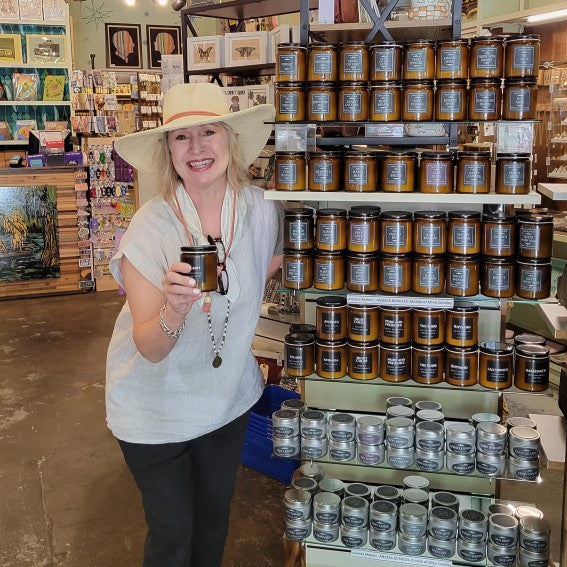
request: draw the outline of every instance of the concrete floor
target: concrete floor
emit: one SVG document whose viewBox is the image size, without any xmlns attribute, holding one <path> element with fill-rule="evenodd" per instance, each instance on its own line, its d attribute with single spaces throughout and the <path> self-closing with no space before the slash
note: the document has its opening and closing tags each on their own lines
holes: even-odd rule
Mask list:
<svg viewBox="0 0 567 567">
<path fill-rule="evenodd" d="M 106 427 L 104 413 L 104 370 L 106 349 L 116 316 L 124 300 L 116 291 L 69 296 L 5 301 L 0 304 L 0 521 L 0 567 L 111 567 L 136 567 L 140 566 L 145 530 L 139 493 L 123 461 L 118 445 Z M 280 501 L 287 486 L 242 465 L 239 472 L 224 563 L 223 567 L 267 567 L 284 565 L 284 556 L 281 538 L 284 524 Z M 504 483 L 502 497 L 532 502 L 541 507 L 552 523 L 552 552 L 557 559 L 559 547 L 562 471 L 543 471 L 544 482 L 539 486 L 522 483 Z M 530 412 L 559 413 L 556 397 L 513 396 L 509 402 L 513 415 L 526 415 Z"/>
</svg>

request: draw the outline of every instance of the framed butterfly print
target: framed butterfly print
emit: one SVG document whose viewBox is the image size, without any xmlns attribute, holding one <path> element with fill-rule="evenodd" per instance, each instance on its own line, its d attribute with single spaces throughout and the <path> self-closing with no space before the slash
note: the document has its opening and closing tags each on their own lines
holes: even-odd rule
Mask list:
<svg viewBox="0 0 567 567">
<path fill-rule="evenodd" d="M 261 31 L 255 32 L 229 33 L 224 35 L 225 43 L 225 64 L 227 67 L 263 64 L 268 62 L 268 38 L 269 32 Z"/>
<path fill-rule="evenodd" d="M 217 36 L 211 36 L 189 37 L 187 40 L 187 70 L 193 70 L 219 68 L 224 67 L 224 37 L 219 35 Z"/>
<path fill-rule="evenodd" d="M 180 38 L 181 32 L 179 26 L 146 25 L 147 51 L 147 60 L 148 68 L 153 69 L 161 69 L 161 59 L 162 55 L 176 55 L 181 54 L 181 47 Z"/>
</svg>

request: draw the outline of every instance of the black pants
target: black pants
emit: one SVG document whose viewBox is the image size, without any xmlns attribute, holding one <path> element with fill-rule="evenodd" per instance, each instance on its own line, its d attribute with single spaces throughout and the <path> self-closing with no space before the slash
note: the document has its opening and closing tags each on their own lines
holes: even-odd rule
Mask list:
<svg viewBox="0 0 567 567">
<path fill-rule="evenodd" d="M 201 437 L 185 442 L 154 445 L 119 442 L 127 464 L 141 492 L 148 531 L 144 553 L 143 567 L 220 567 L 227 533 L 230 507 L 248 419 L 248 412 L 219 429 Z"/>
</svg>

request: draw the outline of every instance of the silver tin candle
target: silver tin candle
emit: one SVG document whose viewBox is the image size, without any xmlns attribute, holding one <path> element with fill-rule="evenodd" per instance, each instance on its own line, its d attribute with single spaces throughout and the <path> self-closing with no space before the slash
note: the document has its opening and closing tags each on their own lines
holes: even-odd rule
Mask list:
<svg viewBox="0 0 567 567">
<path fill-rule="evenodd" d="M 315 479 L 319 482 L 324 476 L 324 469 L 322 465 L 317 463 L 305 463 L 300 466 L 300 475 Z"/>
<path fill-rule="evenodd" d="M 365 465 L 370 466 L 376 466 L 383 463 L 385 459 L 386 448 L 385 444 L 375 445 L 364 445 L 359 443 L 357 446 L 357 454 L 359 462 Z"/>
<path fill-rule="evenodd" d="M 446 455 L 446 468 L 452 473 L 460 475 L 470 475 L 475 469 L 475 454 L 458 454 L 447 452 Z"/>
<path fill-rule="evenodd" d="M 522 426 L 509 428 L 509 452 L 511 456 L 522 460 L 533 461 L 537 460 L 539 458 L 540 446 L 540 434 L 534 429 Z"/>
<path fill-rule="evenodd" d="M 380 551 L 389 551 L 395 548 L 396 545 L 397 535 L 396 531 L 383 532 L 374 530 L 371 528 L 369 531 L 369 542 L 372 547 Z"/>
<path fill-rule="evenodd" d="M 364 546 L 367 542 L 368 534 L 368 530 L 365 528 L 360 528 L 342 525 L 341 526 L 340 530 L 341 534 L 341 541 L 346 547 L 351 548 L 355 548 Z"/>
<path fill-rule="evenodd" d="M 509 417 L 506 422 L 506 424 L 509 430 L 513 427 L 519 426 L 523 427 L 527 427 L 532 429 L 536 429 L 537 425 L 535 421 L 529 418 L 521 417 Z"/>
<path fill-rule="evenodd" d="M 413 421 L 415 420 L 415 411 L 411 407 L 403 406 L 392 406 L 386 410 L 386 423 L 390 418 L 402 417 L 410 419 Z"/>
<path fill-rule="evenodd" d="M 533 552 L 541 553 L 549 551 L 550 530 L 551 531 L 549 522 L 544 518 L 538 518 L 533 516 L 529 516 L 521 519 L 519 523 L 519 543 L 521 548 Z"/>
<path fill-rule="evenodd" d="M 312 525 L 313 537 L 318 541 L 324 543 L 329 543 L 333 542 L 337 540 L 339 536 L 339 523 L 331 524 L 327 524 L 319 522 L 314 519 Z"/>
<path fill-rule="evenodd" d="M 410 503 L 414 503 L 423 505 L 427 508 L 429 505 L 429 494 L 427 491 L 417 488 L 405 488 L 402 492 L 402 504 Z"/>
<path fill-rule="evenodd" d="M 289 398 L 291 399 L 284 400 L 281 404 L 281 409 L 287 409 L 294 410 L 301 414 L 301 413 L 307 409 L 305 401 L 295 398 Z"/>
<path fill-rule="evenodd" d="M 313 519 L 323 524 L 331 524 L 338 523 L 340 518 L 340 512 L 341 498 L 336 494 L 328 492 L 318 492 L 313 498 Z"/>
<path fill-rule="evenodd" d="M 458 513 L 451 508 L 440 506 L 436 506 L 429 511 L 428 524 L 428 532 L 435 538 L 441 540 L 454 540 L 457 536 Z"/>
<path fill-rule="evenodd" d="M 550 551 L 542 552 L 536 552 L 528 551 L 520 547 L 518 557 L 518 563 L 519 567 L 547 567 L 549 564 Z"/>
<path fill-rule="evenodd" d="M 368 526 L 369 508 L 369 504 L 366 499 L 356 496 L 345 496 L 341 504 L 341 523 L 345 526 L 361 528 Z"/>
<path fill-rule="evenodd" d="M 328 440 L 325 438 L 321 439 L 311 438 L 305 438 L 301 437 L 301 453 L 302 457 L 306 459 L 313 460 L 319 459 L 323 457 L 327 454 L 328 450 Z"/>
<path fill-rule="evenodd" d="M 285 525 L 285 531 L 287 539 L 296 540 L 302 540 L 308 537 L 311 533 L 311 519 L 302 520 L 298 519 L 299 520 L 286 520 Z"/>
<path fill-rule="evenodd" d="M 427 451 L 417 448 L 415 450 L 415 463 L 418 470 L 426 472 L 436 472 L 442 470 L 445 464 L 445 455 L 444 451 Z"/>
<path fill-rule="evenodd" d="M 457 539 L 457 553 L 460 558 L 468 562 L 477 563 L 485 560 L 486 556 L 486 543 L 482 542 L 466 541 L 461 539 Z"/>
<path fill-rule="evenodd" d="M 479 451 L 476 455 L 476 470 L 481 474 L 488 477 L 503 477 L 505 472 L 507 459 L 505 454 L 485 454 Z"/>
<path fill-rule="evenodd" d="M 391 502 L 397 505 L 401 504 L 401 496 L 402 490 L 398 487 L 387 485 L 383 485 L 376 487 L 374 493 L 374 501 L 382 500 Z"/>
<path fill-rule="evenodd" d="M 354 441 L 355 437 L 355 432 L 356 422 L 353 415 L 346 413 L 335 413 L 330 416 L 329 421 L 329 439 L 336 441 Z"/>
<path fill-rule="evenodd" d="M 472 542 L 485 542 L 487 538 L 488 522 L 488 516 L 481 511 L 470 509 L 466 509 L 459 512 L 459 538 L 465 541 Z"/>
<path fill-rule="evenodd" d="M 399 448 L 389 447 L 387 451 L 387 462 L 390 467 L 398 469 L 405 469 L 410 467 L 414 464 L 415 456 L 415 452 L 413 447 L 405 448 Z"/>
<path fill-rule="evenodd" d="M 476 413 L 472 415 L 471 420 L 472 425 L 476 428 L 480 422 L 487 422 L 500 423 L 500 417 L 496 414 L 483 412 L 481 413 Z"/>
<path fill-rule="evenodd" d="M 318 483 L 314 479 L 306 477 L 299 476 L 293 480 L 291 486 L 296 489 L 300 489 L 304 490 L 308 492 L 313 496 L 318 490 Z"/>
<path fill-rule="evenodd" d="M 494 544 L 494 545 L 502 547 L 509 547 L 516 546 L 518 542 L 518 534 L 519 522 L 515 517 L 504 514 L 492 514 L 489 518 L 488 540 Z"/>
<path fill-rule="evenodd" d="M 436 401 L 430 400 L 421 400 L 415 403 L 415 411 L 427 410 L 442 411 L 443 407 L 441 403 Z"/>
<path fill-rule="evenodd" d="M 386 443 L 389 448 L 406 448 L 413 447 L 415 439 L 414 423 L 409 417 L 393 417 L 386 420 Z"/>
<path fill-rule="evenodd" d="M 319 487 L 320 491 L 325 492 L 330 492 L 342 497 L 344 493 L 344 484 L 341 480 L 333 478 L 324 478 L 319 481 Z"/>
<path fill-rule="evenodd" d="M 407 504 L 402 504 L 399 509 L 398 529 L 399 533 L 415 537 L 421 537 L 425 535 L 427 530 L 427 509 L 424 505 L 409 503 Z"/>
<path fill-rule="evenodd" d="M 416 421 L 421 422 L 425 421 L 436 422 L 442 424 L 444 423 L 444 415 L 442 412 L 435 410 L 419 410 L 416 414 Z"/>
<path fill-rule="evenodd" d="M 297 411 L 289 409 L 280 409 L 272 413 L 272 432 L 274 437 L 283 438 L 292 438 L 299 435 L 299 416 Z"/>
<path fill-rule="evenodd" d="M 457 422 L 445 423 L 446 435 L 447 451 L 457 455 L 470 455 L 475 453 L 476 445 L 476 441 L 475 428 L 471 425 L 467 423 Z"/>
<path fill-rule="evenodd" d="M 427 551 L 434 557 L 440 559 L 447 559 L 451 557 L 455 554 L 456 548 L 456 539 L 446 540 L 437 539 L 433 535 L 429 534 L 427 538 Z"/>
<path fill-rule="evenodd" d="M 284 496 L 284 509 L 286 520 L 306 520 L 311 518 L 311 495 L 307 490 L 293 488 L 285 491 Z"/>
<path fill-rule="evenodd" d="M 514 567 L 516 564 L 516 547 L 514 546 L 508 547 L 498 546 L 489 540 L 487 544 L 487 554 L 489 561 L 493 563 L 493 565 L 500 567 Z"/>
<path fill-rule="evenodd" d="M 533 461 L 524 460 L 509 456 L 508 461 L 508 468 L 509 476 L 516 479 L 535 481 L 539 475 L 539 463 L 537 460 Z"/>
<path fill-rule="evenodd" d="M 424 554 L 426 550 L 426 541 L 427 539 L 425 533 L 423 536 L 415 537 L 402 533 L 398 533 L 398 547 L 402 554 L 415 556 Z"/>
<path fill-rule="evenodd" d="M 329 454 L 330 458 L 336 461 L 346 462 L 354 459 L 356 455 L 356 445 L 354 440 L 348 441 L 336 441 L 331 439 L 329 442 Z"/>
<path fill-rule="evenodd" d="M 442 452 L 445 445 L 445 428 L 439 423 L 426 421 L 417 423 L 415 429 L 415 444 L 418 449 L 429 452 Z"/>
<path fill-rule="evenodd" d="M 543 518 L 543 512 L 537 508 L 533 506 L 526 505 L 522 505 L 515 508 L 514 516 L 520 521 L 526 517 L 532 517 Z"/>
<path fill-rule="evenodd" d="M 388 532 L 395 531 L 397 527 L 397 517 L 398 507 L 392 502 L 381 500 L 377 500 L 371 503 L 369 513 L 369 521 L 370 529 L 376 532 Z"/>
<path fill-rule="evenodd" d="M 386 407 L 387 409 L 393 406 L 398 406 L 398 405 L 402 406 L 411 407 L 413 406 L 413 402 L 410 398 L 398 396 L 391 396 L 386 399 Z"/>
<path fill-rule="evenodd" d="M 370 489 L 366 484 L 358 482 L 353 482 L 345 486 L 345 496 L 358 496 L 364 498 L 369 501 L 371 500 L 371 493 Z"/>
<path fill-rule="evenodd" d="M 384 443 L 385 435 L 385 421 L 383 417 L 379 416 L 362 416 L 357 419 L 356 434 L 357 442 L 366 445 L 379 445 Z"/>
<path fill-rule="evenodd" d="M 300 423 L 301 436 L 304 438 L 313 439 L 322 439 L 327 437 L 327 418 L 324 411 L 308 409 L 301 414 Z"/>
<path fill-rule="evenodd" d="M 498 455 L 505 454 L 507 430 L 505 426 L 497 423 L 487 422 L 480 422 L 476 428 L 477 442 L 477 450 L 485 454 Z"/>
<path fill-rule="evenodd" d="M 431 501 L 431 507 L 442 506 L 448 507 L 452 509 L 458 513 L 460 505 L 459 499 L 456 495 L 450 492 L 443 491 L 439 491 L 432 494 Z"/>
<path fill-rule="evenodd" d="M 291 438 L 282 438 L 274 437 L 272 438 L 273 444 L 273 454 L 278 457 L 283 458 L 290 458 L 298 456 L 300 451 L 300 440 L 299 436 Z"/>
<path fill-rule="evenodd" d="M 429 491 L 430 481 L 426 478 L 422 476 L 418 475 L 408 475 L 403 478 L 402 483 L 405 488 L 415 488 L 423 490 L 427 492 Z"/>
</svg>

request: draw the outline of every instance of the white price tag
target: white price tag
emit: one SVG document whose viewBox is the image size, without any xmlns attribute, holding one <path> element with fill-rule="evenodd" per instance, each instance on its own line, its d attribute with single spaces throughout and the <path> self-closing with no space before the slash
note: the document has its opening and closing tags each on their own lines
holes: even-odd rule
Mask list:
<svg viewBox="0 0 567 567">
<path fill-rule="evenodd" d="M 404 564 L 414 567 L 452 567 L 453 563 L 451 561 L 417 556 L 410 556 L 392 553 L 388 553 L 362 549 L 353 549 L 351 552 L 351 557 L 356 558 Z"/>
<path fill-rule="evenodd" d="M 347 294 L 347 303 L 351 305 L 389 305 L 419 307 L 444 308 L 452 308 L 454 304 L 454 300 L 450 298 L 422 297 L 400 296 L 373 295 L 355 294 Z"/>
<path fill-rule="evenodd" d="M 367 124 L 365 127 L 365 137 L 403 137 L 404 133 L 404 129 L 403 124 L 391 124 L 385 125 Z"/>
</svg>

